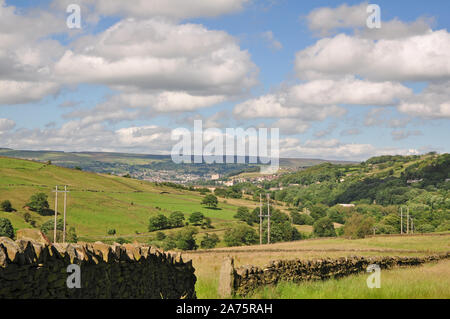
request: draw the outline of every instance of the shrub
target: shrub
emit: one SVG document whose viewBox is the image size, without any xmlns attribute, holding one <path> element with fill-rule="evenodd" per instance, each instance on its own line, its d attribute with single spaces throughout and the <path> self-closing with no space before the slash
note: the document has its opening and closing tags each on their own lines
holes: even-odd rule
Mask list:
<svg viewBox="0 0 450 319">
<path fill-rule="evenodd" d="M 184 215 L 182 212 L 176 211 L 177 212 L 172 212 L 170 216 L 169 217 L 169 221 L 170 227 L 174 228 L 183 227 L 185 219 Z"/>
<path fill-rule="evenodd" d="M 41 230 L 44 234 L 48 235 L 51 231 L 53 235 L 54 227 L 54 219 L 50 219 L 43 224 L 41 226 Z M 63 219 L 59 219 L 58 218 L 56 227 L 57 231 L 63 231 L 64 227 L 64 223 Z"/>
<path fill-rule="evenodd" d="M 235 246 L 250 245 L 254 244 L 258 242 L 258 237 L 254 229 L 246 225 L 242 224 L 235 226 L 231 229 L 227 230 L 224 237 L 224 240 L 227 246 Z"/>
<path fill-rule="evenodd" d="M 435 231 L 440 232 L 450 231 L 450 221 L 445 221 L 439 225 L 436 229 Z"/>
<path fill-rule="evenodd" d="M 5 200 L 1 202 L 0 207 L 2 211 L 7 212 L 12 212 L 13 210 L 11 202 L 9 200 Z"/>
<path fill-rule="evenodd" d="M 337 235 L 336 234 L 333 223 L 330 218 L 326 217 L 322 217 L 315 222 L 313 226 L 313 234 L 318 237 L 334 237 Z"/>
<path fill-rule="evenodd" d="M 150 232 L 158 230 L 161 230 L 169 228 L 169 222 L 168 218 L 164 215 L 163 214 L 159 214 L 159 215 L 152 217 L 149 220 L 149 228 L 148 228 Z"/>
<path fill-rule="evenodd" d="M 200 212 L 193 212 L 189 217 L 189 222 L 193 224 L 193 225 L 200 226 L 202 224 L 204 217 L 204 215 Z"/>
<path fill-rule="evenodd" d="M 433 225 L 429 224 L 419 224 L 415 229 L 417 232 L 422 233 L 430 233 L 435 231 L 435 227 Z"/>
<path fill-rule="evenodd" d="M 313 225 L 314 221 L 314 219 L 310 216 L 304 213 L 292 212 L 291 215 L 293 224 L 300 225 Z"/>
<path fill-rule="evenodd" d="M 66 241 L 71 243 L 75 243 L 79 240 L 78 239 L 76 232 L 75 227 L 70 227 L 67 233 L 66 240 Z"/>
<path fill-rule="evenodd" d="M 193 227 L 188 227 L 180 231 L 175 235 L 176 247 L 177 248 L 183 250 L 195 250 L 199 247 L 196 243 L 194 235 L 195 236 L 198 232 L 198 230 Z"/>
<path fill-rule="evenodd" d="M 217 208 L 218 204 L 218 200 L 217 197 L 212 194 L 207 194 L 203 199 L 201 203 L 203 205 L 205 205 L 210 208 Z"/>
<path fill-rule="evenodd" d="M 316 221 L 326 216 L 328 207 L 322 204 L 315 204 L 317 205 L 313 205 L 309 210 L 310 210 L 310 216 Z"/>
<path fill-rule="evenodd" d="M 116 242 L 120 244 L 130 243 L 130 241 L 125 239 L 121 237 L 120 237 L 116 239 Z"/>
<path fill-rule="evenodd" d="M 30 210 L 34 211 L 42 215 L 48 214 L 50 210 L 49 208 L 48 197 L 45 193 L 38 193 L 31 196 L 30 201 L 30 202 L 26 205 L 30 207 Z"/>
<path fill-rule="evenodd" d="M 166 239 L 167 236 L 162 232 L 160 231 L 156 233 L 156 240 L 160 241 L 164 241 L 162 240 Z"/>
<path fill-rule="evenodd" d="M 112 236 L 116 234 L 116 230 L 114 229 L 109 229 L 107 232 L 108 235 L 112 235 Z"/>
<path fill-rule="evenodd" d="M 347 221 L 344 226 L 344 236 L 354 239 L 363 238 L 367 235 L 373 234 L 373 227 L 375 223 L 374 219 L 371 217 L 364 216 L 355 212 Z"/>
<path fill-rule="evenodd" d="M 219 242 L 220 241 L 219 237 L 215 234 L 209 235 L 207 232 L 200 243 L 201 248 L 207 249 L 211 249 L 215 247 Z"/>
<path fill-rule="evenodd" d="M 8 237 L 12 239 L 14 236 L 14 230 L 12 225 L 9 219 L 5 218 L 0 218 L 0 237 Z"/>
</svg>

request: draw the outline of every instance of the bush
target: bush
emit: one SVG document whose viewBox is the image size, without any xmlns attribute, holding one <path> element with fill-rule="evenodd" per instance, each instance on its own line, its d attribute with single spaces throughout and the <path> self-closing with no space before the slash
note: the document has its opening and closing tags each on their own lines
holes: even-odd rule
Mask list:
<svg viewBox="0 0 450 319">
<path fill-rule="evenodd" d="M 224 240 L 227 246 L 235 246 L 250 245 L 258 243 L 258 237 L 254 229 L 246 225 L 242 224 L 235 226 L 231 229 L 227 230 L 224 237 Z"/>
<path fill-rule="evenodd" d="M 195 236 L 198 232 L 198 230 L 193 227 L 188 227 L 178 232 L 175 236 L 176 248 L 183 250 L 196 250 L 198 247 L 195 240 Z"/>
<path fill-rule="evenodd" d="M 313 226 L 313 234 L 318 237 L 334 237 L 337 235 L 336 234 L 333 223 L 330 218 L 326 217 L 322 217 L 315 222 Z"/>
<path fill-rule="evenodd" d="M 193 225 L 200 226 L 202 224 L 204 217 L 204 215 L 200 212 L 193 212 L 189 217 L 189 222 L 193 224 Z"/>
<path fill-rule="evenodd" d="M 121 237 L 117 238 L 116 242 L 120 244 L 130 243 L 130 241 L 125 239 Z"/>
<path fill-rule="evenodd" d="M 11 202 L 9 200 L 5 200 L 1 202 L 0 207 L 2 211 L 7 212 L 12 212 L 13 210 Z"/>
<path fill-rule="evenodd" d="M 48 196 L 44 193 L 38 193 L 31 196 L 30 201 L 30 202 L 26 204 L 30 207 L 30 210 L 34 211 L 42 215 L 46 215 L 50 212 L 48 200 Z"/>
<path fill-rule="evenodd" d="M 164 241 L 162 240 L 166 239 L 167 236 L 162 232 L 160 231 L 156 233 L 156 240 L 160 241 Z"/>
<path fill-rule="evenodd" d="M 364 216 L 355 212 L 347 221 L 344 226 L 344 236 L 354 239 L 363 238 L 367 235 L 373 234 L 373 227 L 376 221 L 371 217 Z"/>
<path fill-rule="evenodd" d="M 215 234 L 209 235 L 207 232 L 200 244 L 201 248 L 207 249 L 211 249 L 215 247 L 219 242 L 220 241 L 219 237 Z"/>
<path fill-rule="evenodd" d="M 376 230 L 376 234 L 393 234 L 397 233 L 396 228 L 390 225 L 386 225 L 382 223 L 380 223 L 375 225 Z"/>
<path fill-rule="evenodd" d="M 437 227 L 435 231 L 437 232 L 441 232 L 450 231 L 450 221 L 445 221 Z"/>
<path fill-rule="evenodd" d="M 7 237 L 12 239 L 14 236 L 14 230 L 12 225 L 9 219 L 5 218 L 0 218 L 0 237 Z"/>
<path fill-rule="evenodd" d="M 310 211 L 310 216 L 316 221 L 326 216 L 328 207 L 322 204 L 316 204 L 309 209 Z"/>
<path fill-rule="evenodd" d="M 304 213 L 292 212 L 291 215 L 293 224 L 300 225 L 313 225 L 314 221 L 314 219 L 310 216 Z"/>
<path fill-rule="evenodd" d="M 75 227 L 70 227 L 67 234 L 66 239 L 67 242 L 71 243 L 75 243 L 79 240 L 78 239 L 76 232 Z"/>
<path fill-rule="evenodd" d="M 41 225 L 41 231 L 46 235 L 48 235 L 51 231 L 53 235 L 54 227 L 54 219 L 51 219 Z M 57 231 L 63 231 L 64 227 L 64 223 L 63 219 L 59 219 L 58 218 L 56 227 Z"/>
<path fill-rule="evenodd" d="M 207 194 L 203 199 L 201 203 L 203 205 L 205 205 L 210 208 L 217 208 L 218 204 L 218 200 L 217 197 L 212 194 Z"/>
<path fill-rule="evenodd" d="M 435 231 L 435 227 L 433 225 L 429 224 L 421 224 L 416 227 L 415 226 L 415 231 L 419 232 L 420 233 L 430 233 Z"/>
<path fill-rule="evenodd" d="M 116 230 L 114 229 L 109 229 L 107 232 L 107 234 L 112 236 L 116 234 Z"/>
<path fill-rule="evenodd" d="M 174 228 L 183 227 L 184 225 L 185 218 L 183 213 L 178 211 L 174 212 L 173 211 L 169 217 L 169 223 L 170 227 Z"/>
<path fill-rule="evenodd" d="M 169 228 L 169 222 L 168 218 L 164 215 L 163 214 L 159 214 L 159 215 L 152 217 L 149 220 L 149 228 L 148 228 L 150 232 L 158 230 L 161 230 Z"/>
</svg>

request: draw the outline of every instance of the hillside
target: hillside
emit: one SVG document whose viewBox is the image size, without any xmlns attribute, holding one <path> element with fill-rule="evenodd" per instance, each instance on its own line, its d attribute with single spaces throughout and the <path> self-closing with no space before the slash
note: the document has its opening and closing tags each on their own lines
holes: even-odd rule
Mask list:
<svg viewBox="0 0 450 319">
<path fill-rule="evenodd" d="M 62 186 L 67 185 L 70 192 L 68 196 L 67 221 L 69 227 L 73 226 L 81 240 L 103 240 L 108 238 L 107 230 L 115 229 L 118 236 L 146 239 L 149 217 L 162 213 L 168 215 L 174 211 L 182 211 L 186 217 L 191 213 L 198 211 L 211 218 L 215 231 L 219 231 L 234 222 L 233 218 L 238 206 L 248 206 L 253 209 L 253 203 L 241 200 L 234 200 L 233 204 L 220 202 L 218 210 L 208 209 L 199 204 L 204 197 L 197 192 L 156 185 L 148 182 L 104 174 L 98 174 L 60 167 L 32 161 L 0 157 L 0 202 L 4 200 L 10 200 L 15 212 L 0 212 L 0 217 L 9 218 L 16 229 L 32 226 L 24 220 L 25 213 L 29 213 L 36 222 L 38 227 L 53 216 L 42 216 L 29 210 L 25 207 L 33 193 L 44 192 L 48 197 L 50 208 L 54 209 L 54 195 L 53 191 L 56 185 Z M 62 193 L 59 199 L 59 213 L 63 208 Z"/>
</svg>

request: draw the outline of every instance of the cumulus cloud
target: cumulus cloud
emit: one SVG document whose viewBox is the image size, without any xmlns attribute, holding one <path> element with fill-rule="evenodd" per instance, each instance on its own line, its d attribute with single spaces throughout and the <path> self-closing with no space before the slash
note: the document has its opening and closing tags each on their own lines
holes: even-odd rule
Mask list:
<svg viewBox="0 0 450 319">
<path fill-rule="evenodd" d="M 419 136 L 424 134 L 422 132 L 418 130 L 414 130 L 410 131 L 410 130 L 407 131 L 401 130 L 397 131 L 392 131 L 391 133 L 393 140 L 397 141 L 405 139 L 412 136 Z"/>
<path fill-rule="evenodd" d="M 438 82 L 431 83 L 420 93 L 404 100 L 398 105 L 398 110 L 409 115 L 426 119 L 441 119 L 450 118 L 450 81 L 444 81 Z"/>
<path fill-rule="evenodd" d="M 398 39 L 382 39 L 377 41 L 341 34 L 331 38 L 325 38 L 318 41 L 313 45 L 301 51 L 296 54 L 295 67 L 299 78 L 310 79 L 339 77 L 347 75 L 363 77 L 368 80 L 379 81 L 423 81 L 445 79 L 450 78 L 450 34 L 445 30 L 440 30 L 421 35 Z"/>
<path fill-rule="evenodd" d="M 387 81 L 383 82 L 371 82 L 357 79 L 353 77 L 347 77 L 340 80 L 325 79 L 315 80 L 281 89 L 278 92 L 251 99 L 237 105 L 233 111 L 236 116 L 247 118 L 267 118 L 276 117 L 285 118 L 294 117 L 305 120 L 323 120 L 328 117 L 335 116 L 341 116 L 345 113 L 345 109 L 336 105 L 391 105 L 397 103 L 398 100 L 412 95 L 412 90 L 398 83 L 391 82 Z"/>
<path fill-rule="evenodd" d="M 355 33 L 358 37 L 376 39 L 391 39 L 407 37 L 418 35 L 425 34 L 431 31 L 430 25 L 434 23 L 433 19 L 421 17 L 412 22 L 404 22 L 395 17 L 393 20 L 382 22 L 381 28 L 375 28 L 371 29 L 367 27 L 367 19 L 370 13 L 367 13 L 369 2 L 364 2 L 359 4 L 351 6 L 344 4 L 335 8 L 325 7 L 318 8 L 310 12 L 306 18 L 307 23 L 310 30 L 322 36 L 330 35 L 344 29 L 353 29 Z"/>
<path fill-rule="evenodd" d="M 132 1 L 112 0 L 80 0 L 77 2 L 88 7 L 93 7 L 96 13 L 100 15 L 109 16 L 132 17 L 146 19 L 150 17 L 163 17 L 175 19 L 183 19 L 205 17 L 214 17 L 239 11 L 243 9 L 245 5 L 250 0 L 192 0 L 188 1 L 182 0 L 136 0 Z M 64 8 L 73 0 L 55 0 L 53 4 L 54 7 Z"/>
<path fill-rule="evenodd" d="M 249 53 L 240 49 L 236 40 L 225 32 L 209 30 L 200 25 L 190 24 L 179 25 L 160 20 L 151 20 L 139 21 L 128 19 L 119 22 L 99 35 L 83 37 L 74 45 L 75 49 L 67 51 L 55 66 L 55 74 L 67 82 L 82 82 L 106 84 L 122 90 L 127 89 L 178 91 L 188 91 L 195 94 L 211 95 L 226 94 L 230 95 L 243 93 L 257 83 L 257 70 L 250 57 Z"/>
<path fill-rule="evenodd" d="M 378 148 L 370 144 L 349 144 L 343 143 L 336 139 L 324 140 L 309 140 L 303 143 L 299 140 L 294 138 L 287 138 L 280 140 L 280 153 L 281 157 L 321 158 L 330 159 L 364 160 L 370 157 L 389 154 L 408 155 L 415 155 L 421 153 L 416 149 L 381 148 Z"/>
</svg>

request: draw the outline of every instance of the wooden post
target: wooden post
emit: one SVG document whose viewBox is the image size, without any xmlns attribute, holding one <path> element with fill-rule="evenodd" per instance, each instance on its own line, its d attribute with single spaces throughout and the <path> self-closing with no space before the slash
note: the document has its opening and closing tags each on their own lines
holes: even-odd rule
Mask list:
<svg viewBox="0 0 450 319">
<path fill-rule="evenodd" d="M 55 195 L 55 208 L 54 225 L 54 243 L 56 243 L 57 237 L 57 217 L 58 199 L 58 186 L 56 186 Z"/>
<path fill-rule="evenodd" d="M 260 228 L 259 233 L 260 241 L 260 245 L 262 245 L 262 195 L 260 192 L 260 215 L 259 213 L 260 221 Z"/>
<path fill-rule="evenodd" d="M 65 243 L 66 233 L 66 209 L 67 191 L 67 187 L 65 184 L 64 193 L 64 212 L 63 223 L 64 221 L 63 228 L 63 243 Z"/>
<path fill-rule="evenodd" d="M 409 207 L 407 207 L 407 228 L 406 233 L 409 234 Z"/>
<path fill-rule="evenodd" d="M 270 244 L 270 196 L 271 195 L 267 194 L 267 198 L 268 212 L 268 233 L 267 238 L 268 236 L 267 243 Z"/>
<path fill-rule="evenodd" d="M 403 234 L 403 211 L 402 208 L 404 207 L 401 207 L 401 234 Z"/>
</svg>

